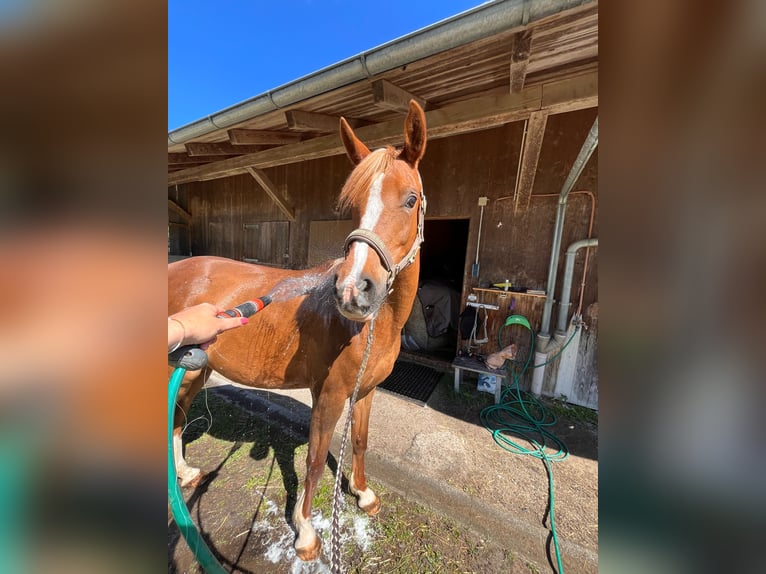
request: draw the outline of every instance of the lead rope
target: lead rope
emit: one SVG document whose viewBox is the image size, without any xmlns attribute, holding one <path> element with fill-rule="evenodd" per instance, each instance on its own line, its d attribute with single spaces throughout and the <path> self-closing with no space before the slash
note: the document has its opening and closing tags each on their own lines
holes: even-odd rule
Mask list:
<svg viewBox="0 0 766 574">
<path fill-rule="evenodd" d="M 362 379 L 366 368 L 373 340 L 374 319 L 369 322 L 369 328 L 366 346 L 359 369 L 354 390 L 351 397 L 338 457 L 336 475 L 334 482 L 331 533 L 331 574 L 341 574 L 340 551 L 339 516 L 342 497 L 341 489 L 342 467 L 347 440 L 353 416 L 353 410 Z"/>
</svg>

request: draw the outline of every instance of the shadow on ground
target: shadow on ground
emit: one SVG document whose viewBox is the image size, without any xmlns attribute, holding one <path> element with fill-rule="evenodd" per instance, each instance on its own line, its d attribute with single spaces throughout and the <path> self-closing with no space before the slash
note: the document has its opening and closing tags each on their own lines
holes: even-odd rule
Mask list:
<svg viewBox="0 0 766 574">
<path fill-rule="evenodd" d="M 220 400 L 210 391 L 203 391 L 195 401 L 189 414 L 189 423 L 183 434 L 187 458 L 192 466 L 200 466 L 205 474 L 203 480 L 194 488 L 184 488 L 184 495 L 191 514 L 204 540 L 220 563 L 233 571 L 246 573 L 260 570 L 249 570 L 242 562 L 247 548 L 253 541 L 253 528 L 265 510 L 266 492 L 276 488 L 283 490 L 283 517 L 287 525 L 291 524 L 291 515 L 297 500 L 299 478 L 296 468 L 296 451 L 308 442 L 308 425 L 311 409 L 294 399 L 290 407 L 295 416 L 287 417 L 280 413 L 261 412 L 258 418 L 245 414 L 263 409 L 263 403 L 239 393 L 233 393 L 224 388 L 214 392 L 226 398 L 226 402 Z M 217 498 L 224 493 L 212 487 L 222 482 L 232 482 L 229 468 L 224 473 L 224 467 L 235 467 L 245 451 L 252 461 L 262 462 L 256 475 L 248 477 L 242 472 L 242 484 L 252 483 L 255 476 L 259 485 L 249 489 L 247 500 L 252 513 L 249 519 L 242 510 L 238 512 L 236 524 L 246 529 L 236 544 L 228 544 L 223 553 L 219 551 L 220 539 L 211 535 L 202 524 L 211 522 L 203 519 L 199 501 L 206 497 Z M 181 536 L 174 522 L 169 521 L 169 572 L 185 572 L 186 568 L 178 569 L 173 558 Z M 215 444 L 200 453 L 191 447 L 205 437 L 216 439 Z M 241 507 L 243 500 L 231 500 L 235 507 Z M 241 485 L 230 484 L 236 493 Z M 226 508 L 225 503 L 218 503 L 222 510 Z M 223 454 L 216 457 L 216 450 Z"/>
<path fill-rule="evenodd" d="M 299 573 L 327 572 L 329 521 L 323 517 L 330 514 L 332 483 L 337 462 L 331 455 L 327 463 L 332 472 L 324 474 L 315 499 L 314 525 L 325 540 L 321 559 L 312 563 L 301 563 L 292 550 L 295 535 L 290 525 L 290 518 L 304 473 L 308 424 L 311 409 L 302 403 L 288 397 L 261 391 L 219 387 L 201 393 L 193 404 L 189 417 L 192 421 L 184 435 L 189 462 L 209 472 L 200 485 L 184 492 L 192 518 L 211 550 L 227 571 L 244 573 L 289 571 Z M 346 572 L 528 572 L 526 564 L 516 560 L 509 550 L 475 535 L 458 523 L 387 490 L 384 485 L 370 481 L 384 501 L 384 509 L 376 520 L 357 511 L 352 496 L 346 495 L 341 519 L 342 561 Z M 173 522 L 169 520 L 168 573 L 191 573 L 202 572 Z"/>
</svg>

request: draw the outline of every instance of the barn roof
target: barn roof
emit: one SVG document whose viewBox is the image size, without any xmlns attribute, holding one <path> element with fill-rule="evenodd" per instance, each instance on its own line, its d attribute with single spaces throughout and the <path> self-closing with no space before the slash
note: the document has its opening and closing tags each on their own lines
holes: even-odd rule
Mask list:
<svg viewBox="0 0 766 574">
<path fill-rule="evenodd" d="M 372 147 L 400 144 L 402 116 L 411 97 L 425 106 L 430 139 L 488 128 L 529 117 L 534 112 L 559 113 L 598 105 L 598 0 L 502 0 L 485 4 L 372 49 L 169 132 L 168 137 L 169 185 L 246 173 L 249 168 L 265 168 L 338 154 L 344 151 L 338 134 L 339 116 L 346 117 L 362 139 Z"/>
</svg>

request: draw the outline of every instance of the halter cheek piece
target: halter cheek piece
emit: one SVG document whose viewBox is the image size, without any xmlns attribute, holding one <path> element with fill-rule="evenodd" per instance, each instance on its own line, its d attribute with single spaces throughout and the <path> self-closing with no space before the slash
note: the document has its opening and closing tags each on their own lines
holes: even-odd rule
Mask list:
<svg viewBox="0 0 766 574">
<path fill-rule="evenodd" d="M 399 273 L 413 263 L 421 244 L 424 240 L 423 232 L 426 207 L 426 199 L 424 194 L 421 190 L 420 199 L 420 205 L 418 216 L 417 235 L 409 251 L 399 263 L 393 265 L 393 260 L 384 242 L 373 231 L 362 229 L 357 229 L 351 232 L 347 237 L 344 244 L 344 255 L 347 256 L 353 242 L 360 241 L 370 246 L 378 255 L 384 268 L 388 273 L 386 288 L 387 293 L 391 293 L 393 283 Z"/>
</svg>

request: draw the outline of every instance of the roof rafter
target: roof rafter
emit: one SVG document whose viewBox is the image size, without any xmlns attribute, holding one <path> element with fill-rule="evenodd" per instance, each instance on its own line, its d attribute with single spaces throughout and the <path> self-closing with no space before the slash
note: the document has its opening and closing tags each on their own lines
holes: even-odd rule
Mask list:
<svg viewBox="0 0 766 574">
<path fill-rule="evenodd" d="M 375 104 L 382 108 L 396 111 L 407 112 L 409 108 L 409 100 L 415 100 L 425 111 L 427 108 L 427 103 L 425 99 L 415 95 L 384 79 L 373 81 L 372 85 L 373 99 Z"/>
<path fill-rule="evenodd" d="M 280 145 L 298 142 L 303 137 L 299 134 L 264 130 L 244 129 L 231 129 L 227 132 L 230 143 L 234 145 L 260 144 L 261 145 Z"/>
<path fill-rule="evenodd" d="M 242 155 L 254 153 L 268 149 L 269 146 L 249 145 L 233 145 L 228 142 L 190 142 L 185 144 L 188 155 L 193 157 L 198 156 Z"/>
<path fill-rule="evenodd" d="M 492 94 L 458 102 L 426 112 L 429 138 L 437 138 L 495 127 L 503 124 L 528 118 L 532 112 L 544 110 L 554 114 L 598 106 L 598 71 L 526 88 L 518 94 Z M 288 145 L 171 173 L 168 177 L 168 185 L 219 178 L 244 173 L 247 167 L 265 168 L 341 154 L 344 150 L 340 137 L 336 133 Z M 358 128 L 356 134 L 370 147 L 402 144 L 402 120 L 398 119 Z"/>
<path fill-rule="evenodd" d="M 513 36 L 513 43 L 511 51 L 510 76 L 510 93 L 518 93 L 523 90 L 531 51 L 532 29 L 527 29 L 518 33 Z"/>
</svg>

